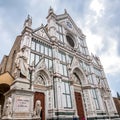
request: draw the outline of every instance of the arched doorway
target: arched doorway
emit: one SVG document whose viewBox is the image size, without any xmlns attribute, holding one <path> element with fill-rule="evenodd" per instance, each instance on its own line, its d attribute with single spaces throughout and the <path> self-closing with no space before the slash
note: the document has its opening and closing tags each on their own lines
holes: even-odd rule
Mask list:
<svg viewBox="0 0 120 120">
<path fill-rule="evenodd" d="M 34 88 L 36 92 L 34 94 L 34 109 L 35 107 L 36 101 L 38 101 L 38 99 L 41 103 L 41 107 L 42 107 L 40 116 L 41 118 L 41 120 L 45 120 L 45 96 L 44 92 L 39 89 L 42 89 L 40 88 L 45 89 L 46 82 L 45 79 L 45 75 L 44 71 L 38 71 L 35 76 L 34 84 Z"/>
<path fill-rule="evenodd" d="M 35 89 L 34 98 L 34 107 L 35 109 L 35 105 L 36 101 L 40 100 L 42 109 L 41 110 L 41 116 L 40 114 L 41 120 L 46 120 L 46 112 L 48 108 L 45 107 L 47 103 L 46 104 L 47 95 L 46 97 L 46 92 L 48 89 L 48 87 L 47 87 L 50 83 L 49 79 L 50 80 L 49 72 L 48 72 L 46 68 L 46 70 L 42 69 L 38 69 L 38 71 L 37 69 L 34 75 L 34 91 Z"/>
<path fill-rule="evenodd" d="M 6 93 L 10 88 L 11 87 L 7 84 L 3 83 L 4 84 L 0 84 L 0 102 L 1 110 L 0 111 L 2 115 L 4 104 L 5 98 L 4 93 Z"/>
<path fill-rule="evenodd" d="M 75 100 L 76 104 L 77 114 L 79 116 L 79 120 L 85 120 L 85 115 L 84 107 L 83 103 L 84 105 L 83 97 L 82 92 L 83 94 L 82 85 L 86 82 L 84 73 L 83 72 L 80 68 L 77 67 L 73 69 L 72 74 L 72 78 L 74 89 Z"/>
</svg>

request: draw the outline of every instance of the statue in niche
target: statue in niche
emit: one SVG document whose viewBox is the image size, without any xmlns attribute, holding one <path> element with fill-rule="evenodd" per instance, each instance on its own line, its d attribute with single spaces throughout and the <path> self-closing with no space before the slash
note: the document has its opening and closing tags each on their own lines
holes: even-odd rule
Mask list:
<svg viewBox="0 0 120 120">
<path fill-rule="evenodd" d="M 72 74 L 72 80 L 75 82 L 73 83 L 80 84 L 80 80 L 79 79 L 75 73 Z"/>
<path fill-rule="evenodd" d="M 39 100 L 37 100 L 35 104 L 34 115 L 35 117 L 42 118 L 40 117 L 42 108 L 41 105 L 41 101 Z"/>
<path fill-rule="evenodd" d="M 28 68 L 27 59 L 28 59 L 26 54 L 26 50 L 25 49 L 27 48 L 23 47 L 17 55 L 15 63 L 16 63 L 16 67 L 18 71 L 20 77 L 25 78 L 27 78 L 28 74 Z"/>
<path fill-rule="evenodd" d="M 38 85 L 42 84 L 40 85 L 45 85 L 45 84 L 44 80 L 42 76 L 38 76 L 36 80 L 35 79 L 35 84 L 40 84 Z"/>
<path fill-rule="evenodd" d="M 40 75 L 38 78 L 39 84 L 43 84 L 44 86 L 44 81 L 42 77 Z"/>
<path fill-rule="evenodd" d="M 12 115 L 12 98 L 10 97 L 9 96 L 6 103 L 6 107 L 4 112 L 6 117 L 11 117 Z"/>
</svg>

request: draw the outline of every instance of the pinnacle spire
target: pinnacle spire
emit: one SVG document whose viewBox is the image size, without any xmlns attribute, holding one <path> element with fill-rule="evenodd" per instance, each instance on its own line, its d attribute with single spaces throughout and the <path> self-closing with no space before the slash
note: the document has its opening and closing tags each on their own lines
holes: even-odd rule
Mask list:
<svg viewBox="0 0 120 120">
<path fill-rule="evenodd" d="M 32 23 L 32 17 L 28 14 L 27 18 L 24 23 L 24 27 L 30 27 L 31 29 Z"/>
<path fill-rule="evenodd" d="M 52 7 L 50 6 L 48 13 L 48 14 L 53 13 L 54 13 L 54 11 Z"/>
<path fill-rule="evenodd" d="M 67 14 L 67 10 L 65 9 L 64 8 L 64 13 Z"/>
</svg>

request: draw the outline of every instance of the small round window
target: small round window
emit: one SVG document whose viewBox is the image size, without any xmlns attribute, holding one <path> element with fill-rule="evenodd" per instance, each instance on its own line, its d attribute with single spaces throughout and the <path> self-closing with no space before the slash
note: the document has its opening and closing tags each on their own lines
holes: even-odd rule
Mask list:
<svg viewBox="0 0 120 120">
<path fill-rule="evenodd" d="M 74 48 L 75 45 L 73 39 L 69 36 L 68 35 L 66 36 L 67 42 L 68 42 L 70 46 Z"/>
</svg>

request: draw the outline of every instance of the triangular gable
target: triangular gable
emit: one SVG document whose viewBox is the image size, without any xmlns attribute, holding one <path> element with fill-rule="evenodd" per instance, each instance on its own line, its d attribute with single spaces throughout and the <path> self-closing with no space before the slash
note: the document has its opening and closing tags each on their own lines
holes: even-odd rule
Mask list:
<svg viewBox="0 0 120 120">
<path fill-rule="evenodd" d="M 100 61 L 99 58 L 93 55 L 92 56 L 92 60 L 94 64 L 99 65 L 100 65 Z"/>
<path fill-rule="evenodd" d="M 40 71 L 38 70 L 46 69 L 45 59 L 46 58 L 42 57 L 38 64 L 37 64 L 35 68 L 35 72 Z"/>
<path fill-rule="evenodd" d="M 74 33 L 76 32 L 81 35 L 83 34 L 81 30 L 80 31 L 80 27 L 79 29 L 73 20 L 68 13 L 66 13 L 64 14 L 59 16 L 59 14 L 57 18 L 58 23 L 59 23 L 69 30 Z"/>
<path fill-rule="evenodd" d="M 44 84 L 40 82 L 43 82 L 38 80 L 41 80 L 39 79 L 41 78 L 37 79 L 41 73 L 42 78 L 44 78 L 45 77 L 48 83 L 44 83 L 47 84 L 49 83 L 50 84 L 51 79 L 49 70 L 47 68 L 45 62 L 45 60 L 44 55 L 36 66 L 35 67 L 34 76 L 33 80 L 34 78 L 34 83 L 39 84 Z"/>
<path fill-rule="evenodd" d="M 50 40 L 49 37 L 49 35 L 48 35 L 46 30 L 42 24 L 41 27 L 38 28 L 33 31 L 33 32 L 39 36 L 40 36 L 48 40 Z"/>
<path fill-rule="evenodd" d="M 75 67 L 76 66 L 80 67 L 78 66 L 80 66 L 79 61 L 76 57 L 74 57 L 71 64 L 71 68 Z"/>
</svg>

